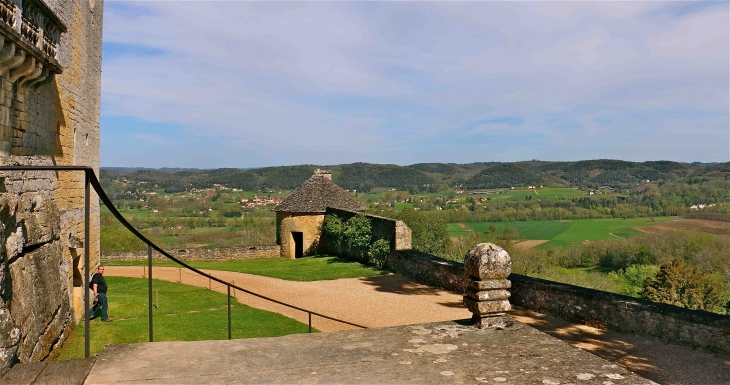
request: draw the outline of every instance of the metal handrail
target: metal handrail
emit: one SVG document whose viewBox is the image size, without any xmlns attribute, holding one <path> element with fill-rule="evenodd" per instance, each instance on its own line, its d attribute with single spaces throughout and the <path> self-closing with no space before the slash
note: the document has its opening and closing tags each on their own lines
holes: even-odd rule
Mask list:
<svg viewBox="0 0 730 385">
<path fill-rule="evenodd" d="M 84 287 L 87 288 L 89 283 L 89 243 L 90 191 L 89 186 L 93 187 L 100 199 L 120 223 L 148 246 L 149 314 L 149 340 L 153 342 L 152 317 L 152 250 L 155 250 L 164 256 L 191 271 L 227 286 L 228 290 L 228 338 L 231 339 L 231 319 L 230 292 L 231 288 L 297 310 L 308 313 L 309 332 L 312 332 L 312 315 L 360 328 L 368 328 L 365 326 L 342 320 L 277 300 L 251 291 L 225 281 L 195 268 L 169 254 L 142 234 L 127 221 L 115 207 L 104 191 L 92 167 L 86 166 L 0 166 L 0 171 L 85 171 L 85 228 L 84 255 L 85 259 L 84 270 Z M 85 358 L 90 357 L 89 308 L 89 290 L 85 290 Z"/>
</svg>

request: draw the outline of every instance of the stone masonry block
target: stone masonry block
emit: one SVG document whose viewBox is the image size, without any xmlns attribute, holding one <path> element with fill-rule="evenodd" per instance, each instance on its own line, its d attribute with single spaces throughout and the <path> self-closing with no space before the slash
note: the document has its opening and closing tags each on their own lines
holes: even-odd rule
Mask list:
<svg viewBox="0 0 730 385">
<path fill-rule="evenodd" d="M 465 286 L 478 291 L 481 290 L 506 289 L 511 288 L 511 281 L 506 279 L 491 280 L 481 281 L 475 279 L 471 277 L 467 277 L 465 280 Z"/>
<path fill-rule="evenodd" d="M 467 252 L 464 260 L 465 272 L 468 276 L 474 277 L 483 280 L 506 279 L 511 272 L 511 260 L 508 253 L 499 246 L 489 243 L 480 243 Z"/>
<path fill-rule="evenodd" d="M 508 300 L 480 301 L 475 300 L 467 296 L 463 297 L 463 302 L 467 309 L 474 314 L 478 314 L 482 316 L 492 316 L 501 315 L 510 310 L 511 306 Z"/>
<path fill-rule="evenodd" d="M 509 291 L 503 289 L 478 291 L 468 288 L 466 294 L 470 298 L 480 301 L 490 301 L 506 299 L 510 298 L 511 295 Z"/>
</svg>

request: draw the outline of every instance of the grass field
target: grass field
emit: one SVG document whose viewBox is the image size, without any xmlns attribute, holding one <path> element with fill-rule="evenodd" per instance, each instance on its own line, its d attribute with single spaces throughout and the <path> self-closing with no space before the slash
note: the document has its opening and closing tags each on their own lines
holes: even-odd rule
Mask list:
<svg viewBox="0 0 730 385">
<path fill-rule="evenodd" d="M 488 232 L 489 226 L 494 225 L 497 227 L 497 234 L 499 235 L 508 227 L 517 228 L 520 239 L 530 239 L 549 240 L 559 235 L 571 226 L 572 222 L 552 221 L 514 221 L 512 222 L 498 222 L 494 223 L 484 222 L 469 222 L 465 224 L 474 230 L 483 233 Z"/>
<path fill-rule="evenodd" d="M 588 197 L 586 191 L 582 191 L 574 188 L 543 188 L 535 191 L 536 197 L 544 199 L 567 199 L 584 197 Z M 516 195 L 513 197 L 516 199 L 524 199 L 524 196 L 521 197 Z"/>
<path fill-rule="evenodd" d="M 457 223 L 448 223 L 446 224 L 447 228 L 447 232 L 450 237 L 456 237 L 467 236 L 471 234 L 472 232 L 465 229 L 459 224 Z"/>
<path fill-rule="evenodd" d="M 349 260 L 328 256 L 312 256 L 293 260 L 282 258 L 272 258 L 235 261 L 211 262 L 189 262 L 192 267 L 203 269 L 233 271 L 293 281 L 307 281 L 330 280 L 345 278 L 352 278 L 376 276 L 389 273 L 388 271 L 374 269 Z M 146 265 L 147 261 L 103 261 L 103 264 L 111 266 L 141 266 Z M 179 265 L 171 261 L 153 261 L 154 266 L 178 267 Z"/>
<path fill-rule="evenodd" d="M 202 288 L 163 281 L 153 280 L 153 288 L 159 291 L 159 307 L 153 309 L 154 341 L 185 341 L 227 339 L 227 300 L 226 295 Z M 108 344 L 148 342 L 148 331 L 147 280 L 139 278 L 106 277 L 109 287 L 109 314 L 113 321 L 109 323 L 101 323 L 99 318 L 91 322 L 91 354 L 97 354 Z M 305 333 L 309 330 L 307 325 L 275 313 L 249 307 L 232 300 L 232 338 L 272 337 L 298 333 Z M 59 360 L 84 358 L 84 326 L 83 321 L 75 328 L 62 348 Z"/>
<path fill-rule="evenodd" d="M 411 209 L 415 207 L 415 204 L 408 202 L 394 202 L 393 205 L 393 209 L 397 212 L 399 212 L 405 209 Z"/>
<path fill-rule="evenodd" d="M 587 240 L 592 241 L 607 239 L 614 237 L 627 237 L 642 234 L 635 228 L 651 226 L 663 222 L 677 219 L 672 217 L 656 217 L 652 223 L 651 218 L 611 219 L 592 219 L 561 221 L 525 221 L 503 222 L 469 222 L 464 224 L 474 231 L 486 233 L 490 225 L 495 225 L 499 236 L 507 226 L 518 229 L 520 239 L 548 240 L 549 242 L 543 244 L 538 247 L 553 247 L 558 246 L 562 247 Z M 449 236 L 455 237 L 468 235 L 470 233 L 457 224 L 448 224 L 447 229 Z"/>
<path fill-rule="evenodd" d="M 533 197 L 533 199 L 539 198 L 544 199 L 553 199 L 557 200 L 562 199 L 568 199 L 587 196 L 587 193 L 573 188 L 541 188 L 543 189 L 531 190 L 508 190 L 501 194 L 490 194 L 486 196 L 499 199 L 521 200 L 525 200 L 525 197 L 529 195 Z"/>
</svg>

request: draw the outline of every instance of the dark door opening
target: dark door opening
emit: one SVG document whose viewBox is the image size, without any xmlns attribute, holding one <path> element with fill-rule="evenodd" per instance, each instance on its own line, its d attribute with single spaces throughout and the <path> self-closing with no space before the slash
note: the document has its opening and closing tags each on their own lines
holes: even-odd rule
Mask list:
<svg viewBox="0 0 730 385">
<path fill-rule="evenodd" d="M 292 236 L 294 241 L 295 257 L 295 258 L 299 258 L 303 257 L 303 233 L 301 232 L 292 232 Z"/>
</svg>

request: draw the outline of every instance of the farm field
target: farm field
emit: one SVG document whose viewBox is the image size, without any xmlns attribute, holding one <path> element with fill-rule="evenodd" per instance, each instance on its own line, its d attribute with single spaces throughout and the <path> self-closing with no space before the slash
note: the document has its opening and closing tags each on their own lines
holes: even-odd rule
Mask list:
<svg viewBox="0 0 730 385">
<path fill-rule="evenodd" d="M 662 224 L 662 226 L 657 226 L 646 228 L 639 228 L 640 231 L 647 232 L 656 232 L 678 230 L 691 230 L 723 235 L 730 236 L 730 223 L 697 219 L 687 219 L 689 220 L 667 222 Z"/>
<path fill-rule="evenodd" d="M 539 247 L 562 247 L 581 242 L 608 239 L 615 237 L 628 237 L 641 234 L 637 228 L 653 226 L 657 224 L 678 220 L 673 217 L 658 217 L 652 222 L 650 218 L 612 219 L 597 219 L 534 221 L 488 222 L 467 222 L 462 224 L 474 231 L 484 233 L 488 233 L 489 226 L 493 225 L 497 227 L 497 235 L 501 234 L 505 228 L 509 227 L 517 229 L 519 234 L 519 239 L 532 240 L 548 240 Z M 459 224 L 451 223 L 447 225 L 447 233 L 452 237 L 467 236 L 470 232 Z"/>
<path fill-rule="evenodd" d="M 573 188 L 541 188 L 543 189 L 531 190 L 508 190 L 501 194 L 490 194 L 485 196 L 500 199 L 521 200 L 525 200 L 526 196 L 532 196 L 534 200 L 535 198 L 545 199 L 553 199 L 557 200 L 564 199 L 568 199 L 588 196 L 586 192 Z"/>
</svg>

